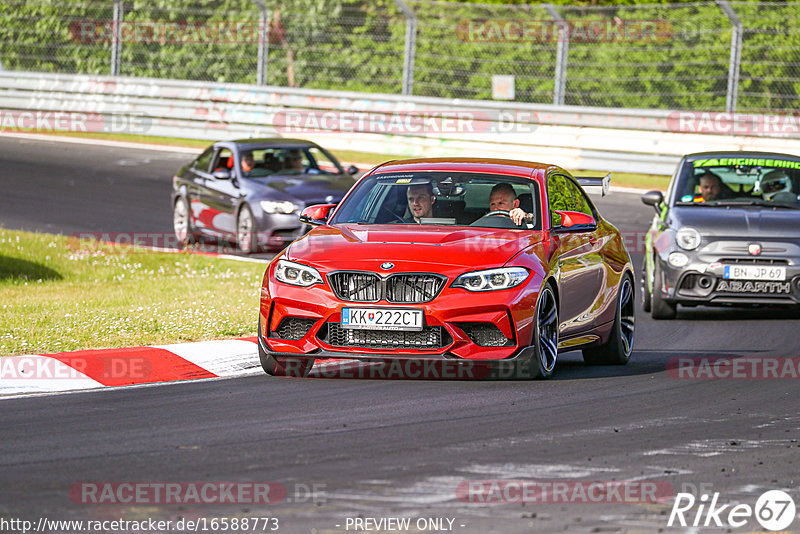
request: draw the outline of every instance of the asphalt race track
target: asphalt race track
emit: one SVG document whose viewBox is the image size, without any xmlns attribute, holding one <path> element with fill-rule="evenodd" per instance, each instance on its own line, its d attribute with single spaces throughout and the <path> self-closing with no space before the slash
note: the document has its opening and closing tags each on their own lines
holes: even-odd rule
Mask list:
<svg viewBox="0 0 800 534">
<path fill-rule="evenodd" d="M 639 312 L 635 352 L 627 367 L 585 368 L 578 353 L 564 354 L 551 381 L 376 380 L 339 378 L 283 379 L 263 376 L 2 400 L 0 409 L 0 518 L 99 519 L 278 517 L 280 533 L 384 532 L 354 519 L 410 518 L 413 533 L 419 519 L 440 518 L 442 523 L 420 523 L 426 532 L 498 533 L 547 532 L 680 532 L 686 529 L 667 526 L 672 503 L 582 502 L 576 497 L 548 502 L 472 502 L 457 490 L 468 481 L 537 481 L 545 483 L 623 481 L 630 487 L 647 482 L 696 495 L 718 493 L 719 505 L 738 502 L 753 506 L 765 490 L 784 489 L 800 504 L 800 380 L 796 379 L 693 379 L 666 372 L 667 361 L 682 357 L 723 356 L 798 363 L 800 315 L 781 310 L 681 309 L 677 321 L 655 321 Z M 188 155 L 26 140 L 0 137 L 0 226 L 68 234 L 82 231 L 171 232 L 169 195 L 172 174 Z M 287 489 L 286 498 L 272 504 L 88 504 L 68 491 L 80 482 L 207 482 L 278 483 Z M 632 194 L 617 193 L 596 201 L 603 215 L 633 236 L 646 230 L 653 211 Z M 752 517 L 737 533 L 761 529 Z M 641 248 L 631 239 L 637 270 L 641 263 Z M 684 515 L 689 523 L 695 519 L 697 505 Z M 787 530 L 800 531 L 797 518 Z"/>
</svg>

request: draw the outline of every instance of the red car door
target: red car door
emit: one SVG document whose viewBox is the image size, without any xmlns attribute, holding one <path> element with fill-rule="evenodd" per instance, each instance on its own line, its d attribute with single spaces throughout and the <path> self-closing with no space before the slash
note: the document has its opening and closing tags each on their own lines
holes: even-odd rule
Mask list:
<svg viewBox="0 0 800 534">
<path fill-rule="evenodd" d="M 602 310 L 606 274 L 601 251 L 602 242 L 597 237 L 595 227 L 556 228 L 561 221 L 555 211 L 571 211 L 583 213 L 595 217 L 579 186 L 566 176 L 556 174 L 550 176 L 547 184 L 551 226 L 558 244 L 558 273 L 560 293 L 559 312 L 562 341 L 578 335 L 594 327 L 594 321 Z"/>
</svg>

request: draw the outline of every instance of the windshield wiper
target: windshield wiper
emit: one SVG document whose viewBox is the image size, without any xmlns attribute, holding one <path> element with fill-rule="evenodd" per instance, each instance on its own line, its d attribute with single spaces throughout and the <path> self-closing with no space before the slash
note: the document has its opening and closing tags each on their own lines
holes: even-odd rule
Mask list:
<svg viewBox="0 0 800 534">
<path fill-rule="evenodd" d="M 800 205 L 791 205 L 760 199 L 744 199 L 740 200 L 734 199 L 730 199 L 726 200 L 717 200 L 702 204 L 716 206 L 758 206 L 775 208 L 794 209 L 800 209 Z"/>
</svg>

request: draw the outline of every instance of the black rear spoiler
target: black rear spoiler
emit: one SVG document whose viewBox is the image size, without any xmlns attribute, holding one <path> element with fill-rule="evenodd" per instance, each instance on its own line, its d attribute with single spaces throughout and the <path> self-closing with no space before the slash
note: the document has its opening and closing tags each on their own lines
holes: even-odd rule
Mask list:
<svg viewBox="0 0 800 534">
<path fill-rule="evenodd" d="M 600 177 L 575 177 L 577 181 L 584 189 L 589 188 L 600 188 L 601 195 L 604 196 L 609 193 L 610 183 L 610 172 L 604 176 Z"/>
</svg>

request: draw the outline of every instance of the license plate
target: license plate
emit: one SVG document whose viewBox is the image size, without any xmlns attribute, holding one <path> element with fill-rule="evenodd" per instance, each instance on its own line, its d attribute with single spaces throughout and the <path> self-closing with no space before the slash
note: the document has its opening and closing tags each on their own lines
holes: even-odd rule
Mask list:
<svg viewBox="0 0 800 534">
<path fill-rule="evenodd" d="M 417 309 L 371 308 L 360 308 L 343 308 L 341 312 L 341 324 L 342 328 L 359 329 L 388 330 L 421 331 L 423 327 L 423 310 Z"/>
<path fill-rule="evenodd" d="M 782 281 L 786 279 L 786 267 L 770 266 L 748 265 L 724 265 L 723 279 L 742 280 L 759 280 Z"/>
</svg>

